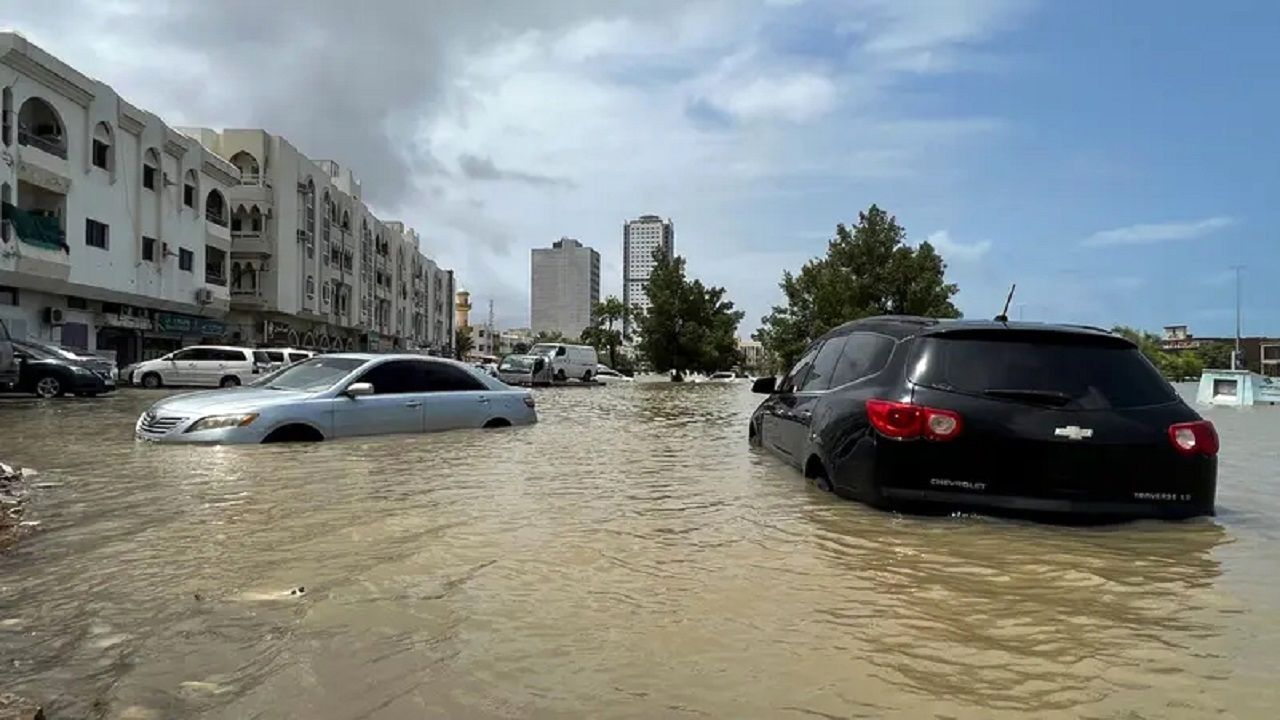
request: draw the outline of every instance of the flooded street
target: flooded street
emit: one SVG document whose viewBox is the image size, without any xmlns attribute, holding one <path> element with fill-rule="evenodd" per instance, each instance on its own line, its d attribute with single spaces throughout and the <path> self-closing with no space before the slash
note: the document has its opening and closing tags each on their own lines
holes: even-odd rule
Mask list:
<svg viewBox="0 0 1280 720">
<path fill-rule="evenodd" d="M 0 558 L 0 689 L 38 699 L 52 718 L 400 718 L 919 717 L 1274 718 L 1280 703 L 1274 672 L 1280 656 L 1280 408 L 1208 411 L 1222 438 L 1217 518 L 1178 523 L 1146 522 L 1100 528 L 1059 527 L 977 517 L 918 518 L 882 513 L 819 491 L 792 470 L 746 446 L 746 419 L 758 401 L 745 385 L 637 385 L 538 391 L 540 423 L 532 427 L 334 442 L 308 446 L 186 447 L 134 443 L 133 421 L 160 394 L 130 389 L 95 402 L 0 399 L 0 460 L 41 470 L 28 515 L 42 527 Z"/>
</svg>

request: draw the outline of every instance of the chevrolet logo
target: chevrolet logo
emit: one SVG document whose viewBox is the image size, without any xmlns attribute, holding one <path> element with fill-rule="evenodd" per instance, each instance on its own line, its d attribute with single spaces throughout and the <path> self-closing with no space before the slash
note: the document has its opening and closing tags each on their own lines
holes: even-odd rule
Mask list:
<svg viewBox="0 0 1280 720">
<path fill-rule="evenodd" d="M 1072 440 L 1081 440 L 1093 437 L 1093 430 L 1089 428 L 1083 428 L 1073 425 L 1070 426 L 1055 428 L 1054 435 Z"/>
</svg>

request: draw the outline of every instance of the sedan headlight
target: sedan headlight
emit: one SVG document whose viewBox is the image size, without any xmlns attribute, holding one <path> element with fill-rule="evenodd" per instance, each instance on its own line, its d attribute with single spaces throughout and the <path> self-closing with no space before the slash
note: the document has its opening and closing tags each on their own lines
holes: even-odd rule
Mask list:
<svg viewBox="0 0 1280 720">
<path fill-rule="evenodd" d="M 208 416 L 200 419 L 187 428 L 187 433 L 209 430 L 248 426 L 257 419 L 258 413 L 235 414 Z"/>
<path fill-rule="evenodd" d="M 94 376 L 95 374 L 92 369 L 84 366 L 77 365 L 72 367 L 73 373 L 84 376 Z"/>
</svg>

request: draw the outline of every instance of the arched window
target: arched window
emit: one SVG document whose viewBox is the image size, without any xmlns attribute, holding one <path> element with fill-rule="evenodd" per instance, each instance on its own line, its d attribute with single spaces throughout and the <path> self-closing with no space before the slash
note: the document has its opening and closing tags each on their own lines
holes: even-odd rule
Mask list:
<svg viewBox="0 0 1280 720">
<path fill-rule="evenodd" d="M 341 224 L 342 230 L 350 231 L 350 214 L 348 210 L 343 210 Z"/>
<path fill-rule="evenodd" d="M 184 174 L 183 195 L 183 204 L 187 207 L 197 209 L 197 201 L 199 186 L 198 174 L 195 169 L 190 169 Z"/>
<path fill-rule="evenodd" d="M 231 265 L 231 286 L 232 290 L 238 290 L 242 289 L 243 269 L 239 262 L 233 261 Z"/>
<path fill-rule="evenodd" d="M 149 148 L 144 152 L 142 174 L 142 184 L 144 188 L 155 192 L 159 188 L 161 163 L 158 151 L 154 148 Z"/>
<path fill-rule="evenodd" d="M 325 305 L 329 305 L 331 298 L 331 285 L 327 282 L 323 284 L 322 291 L 322 303 Z"/>
<path fill-rule="evenodd" d="M 251 261 L 245 265 L 245 279 L 249 290 L 256 290 L 258 285 L 257 280 L 258 280 L 257 271 Z"/>
<path fill-rule="evenodd" d="M 256 185 L 260 183 L 260 167 L 258 162 L 254 156 L 246 151 L 241 150 L 230 157 L 230 162 L 238 168 L 241 173 L 241 185 Z"/>
<path fill-rule="evenodd" d="M 0 92 L 0 136 L 0 144 L 7 146 L 11 145 L 13 141 L 13 94 L 11 86 L 5 86 Z"/>
<path fill-rule="evenodd" d="M 113 134 L 110 126 L 104 122 L 100 122 L 95 125 L 93 133 L 91 159 L 93 166 L 107 171 L 111 173 L 114 168 L 114 151 Z"/>
<path fill-rule="evenodd" d="M 250 229 L 254 232 L 261 232 L 263 229 L 263 215 L 257 205 L 254 205 L 249 213 Z"/>
<path fill-rule="evenodd" d="M 315 283 L 314 276 L 308 275 L 306 281 L 306 294 L 307 298 L 314 298 L 315 294 Z"/>
<path fill-rule="evenodd" d="M 50 103 L 39 97 L 30 97 L 22 104 L 18 116 L 18 144 L 40 149 L 63 159 L 67 158 L 67 139 L 64 125 L 59 115 Z"/>
<path fill-rule="evenodd" d="M 0 203 L 8 204 L 12 204 L 13 200 L 11 187 L 7 182 L 0 184 Z M 10 237 L 10 222 L 0 221 L 0 242 L 7 242 Z"/>
<path fill-rule="evenodd" d="M 224 227 L 228 226 L 227 209 L 225 198 L 217 188 L 210 190 L 206 198 L 205 209 L 206 219 L 215 224 Z"/>
</svg>

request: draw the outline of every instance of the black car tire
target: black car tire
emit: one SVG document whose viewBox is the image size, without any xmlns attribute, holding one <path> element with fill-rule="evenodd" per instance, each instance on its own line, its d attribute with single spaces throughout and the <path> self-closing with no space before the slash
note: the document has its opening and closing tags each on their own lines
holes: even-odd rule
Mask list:
<svg viewBox="0 0 1280 720">
<path fill-rule="evenodd" d="M 240 386 L 240 381 L 238 377 L 232 376 L 226 376 L 221 379 L 219 383 L 219 388 L 231 388 Z"/>
<path fill-rule="evenodd" d="M 584 382 L 591 382 L 592 378 L 592 372 L 589 370 L 584 373 L 582 380 Z"/>
<path fill-rule="evenodd" d="M 567 377 L 563 369 L 558 369 L 555 373 L 555 378 L 557 381 L 564 382 Z"/>
<path fill-rule="evenodd" d="M 39 377 L 34 384 L 34 391 L 37 397 L 46 399 L 60 397 L 66 393 L 62 380 L 55 375 L 50 374 Z"/>
<path fill-rule="evenodd" d="M 153 372 L 148 372 L 142 376 L 141 381 L 143 387 L 151 389 L 160 388 L 163 384 L 161 376 L 157 373 Z"/>
</svg>

